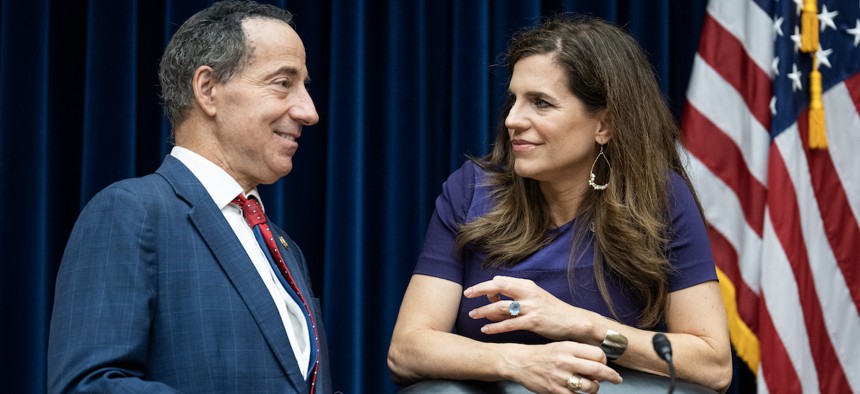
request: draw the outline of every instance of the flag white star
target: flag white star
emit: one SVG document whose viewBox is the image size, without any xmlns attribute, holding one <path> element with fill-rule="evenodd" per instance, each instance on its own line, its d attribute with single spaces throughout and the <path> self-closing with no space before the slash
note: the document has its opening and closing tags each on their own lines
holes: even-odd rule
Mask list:
<svg viewBox="0 0 860 394">
<path fill-rule="evenodd" d="M 802 72 L 799 71 L 796 64 L 793 64 L 792 69 L 793 67 L 793 72 L 788 74 L 787 77 L 792 80 L 792 91 L 795 92 L 798 90 L 802 90 L 802 85 L 801 80 Z"/>
<path fill-rule="evenodd" d="M 775 57 L 773 60 L 771 65 L 774 76 L 778 76 L 779 74 L 778 66 L 779 62 L 779 57 Z"/>
<path fill-rule="evenodd" d="M 828 12 L 826 5 L 822 5 L 822 12 L 818 16 L 820 24 L 820 31 L 823 32 L 826 27 L 830 27 L 835 30 L 837 29 L 832 19 L 840 13 L 837 11 Z"/>
<path fill-rule="evenodd" d="M 817 52 L 816 51 L 815 58 L 816 64 L 823 64 L 829 68 L 833 68 L 832 67 L 829 61 L 828 56 L 832 54 L 833 50 L 831 49 L 823 50 L 820 45 Z"/>
<path fill-rule="evenodd" d="M 775 35 L 780 36 L 780 37 L 784 36 L 782 29 L 782 24 L 784 20 L 784 18 L 782 17 L 778 17 L 774 22 L 773 28 L 774 30 Z"/>
<path fill-rule="evenodd" d="M 794 50 L 796 54 L 801 46 L 801 39 L 802 41 L 801 35 L 799 31 L 799 28 L 796 24 L 795 29 L 795 33 L 791 36 L 790 37 L 793 42 L 794 42 Z"/>
<path fill-rule="evenodd" d="M 776 107 L 776 103 L 777 99 L 776 96 L 772 96 L 772 99 L 770 100 L 769 107 L 770 111 L 773 116 L 776 116 L 777 112 Z"/>
<path fill-rule="evenodd" d="M 847 29 L 846 32 L 854 36 L 854 46 L 857 47 L 860 42 L 860 19 L 857 19 L 856 22 L 855 27 L 852 29 Z"/>
<path fill-rule="evenodd" d="M 800 16 L 803 8 L 803 0 L 793 0 L 796 6 L 796 15 L 799 16 Z"/>
</svg>

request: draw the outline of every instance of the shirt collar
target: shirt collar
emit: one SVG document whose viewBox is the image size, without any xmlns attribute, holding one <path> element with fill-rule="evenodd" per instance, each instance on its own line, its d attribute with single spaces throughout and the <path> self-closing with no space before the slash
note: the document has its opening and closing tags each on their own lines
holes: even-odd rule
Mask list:
<svg viewBox="0 0 860 394">
<path fill-rule="evenodd" d="M 204 157 L 186 148 L 178 146 L 174 146 L 169 154 L 176 158 L 186 166 L 202 184 L 219 209 L 223 209 L 233 201 L 243 190 L 239 183 L 220 167 Z M 257 199 L 264 211 L 265 211 L 257 189 L 255 188 L 243 195 L 249 198 L 252 196 Z"/>
</svg>

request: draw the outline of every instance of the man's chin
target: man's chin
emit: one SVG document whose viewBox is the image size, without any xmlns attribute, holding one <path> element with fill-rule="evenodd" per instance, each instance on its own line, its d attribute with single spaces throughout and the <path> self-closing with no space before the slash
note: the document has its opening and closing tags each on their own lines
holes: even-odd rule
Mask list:
<svg viewBox="0 0 860 394">
<path fill-rule="evenodd" d="M 293 168 L 291 164 L 279 170 L 279 174 L 278 174 L 277 178 L 272 181 L 273 183 L 291 173 Z"/>
<path fill-rule="evenodd" d="M 258 178 L 259 184 L 269 185 L 274 183 L 281 179 L 290 173 L 293 167 L 287 167 L 287 168 L 279 170 L 270 174 L 266 176 L 262 176 Z"/>
</svg>

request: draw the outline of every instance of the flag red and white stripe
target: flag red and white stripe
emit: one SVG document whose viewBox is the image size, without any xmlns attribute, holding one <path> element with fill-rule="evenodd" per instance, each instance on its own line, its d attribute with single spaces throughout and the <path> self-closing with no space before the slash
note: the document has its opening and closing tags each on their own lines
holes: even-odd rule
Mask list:
<svg viewBox="0 0 860 394">
<path fill-rule="evenodd" d="M 807 138 L 810 55 L 794 52 L 791 36 L 799 33 L 799 0 L 710 0 L 699 49 L 695 59 L 682 125 L 688 168 L 704 209 L 730 320 L 731 339 L 738 354 L 758 376 L 759 393 L 860 393 L 860 186 L 860 59 L 854 35 L 860 36 L 860 4 L 856 1 L 819 1 L 819 12 L 834 22 L 835 28 L 822 21 L 821 48 L 831 49 L 830 68 L 819 62 L 825 89 L 823 97 L 829 146 L 827 150 L 809 150 Z M 794 89 L 788 74 L 800 69 L 802 89 Z"/>
</svg>

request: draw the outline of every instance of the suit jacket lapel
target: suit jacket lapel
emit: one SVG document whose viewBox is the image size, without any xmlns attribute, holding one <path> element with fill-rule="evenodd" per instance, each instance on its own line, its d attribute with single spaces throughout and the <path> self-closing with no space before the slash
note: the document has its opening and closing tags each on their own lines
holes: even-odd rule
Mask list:
<svg viewBox="0 0 860 394">
<path fill-rule="evenodd" d="M 263 283 L 246 252 L 219 210 L 209 196 L 205 189 L 191 172 L 175 158 L 168 156 L 157 172 L 172 184 L 176 193 L 190 205 L 189 217 L 198 230 L 216 258 L 218 262 L 244 301 L 292 384 L 299 393 L 307 388 L 304 378 L 300 372 L 280 316 L 270 294 Z"/>
<path fill-rule="evenodd" d="M 299 254 L 295 252 L 295 246 L 293 241 L 287 236 L 285 232 L 278 227 L 270 222 L 270 228 L 274 230 L 276 236 L 282 238 L 287 243 L 287 247 L 279 240 L 276 244 L 281 254 L 284 258 L 288 269 L 295 280 L 301 294 L 310 302 L 309 298 L 314 297 L 310 287 L 309 277 L 303 268 L 306 266 L 303 261 L 299 261 Z"/>
<path fill-rule="evenodd" d="M 328 349 L 322 313 L 318 299 L 314 296 L 311 286 L 310 275 L 307 269 L 307 265 L 300 250 L 286 233 L 275 225 L 270 223 L 276 237 L 283 237 L 288 246 L 286 248 L 281 241 L 277 242 L 278 248 L 300 291 L 307 302 L 314 320 L 319 337 L 320 355 L 320 368 L 318 372 L 316 386 L 316 392 L 322 393 L 331 392 L 330 368 L 328 356 Z"/>
</svg>

